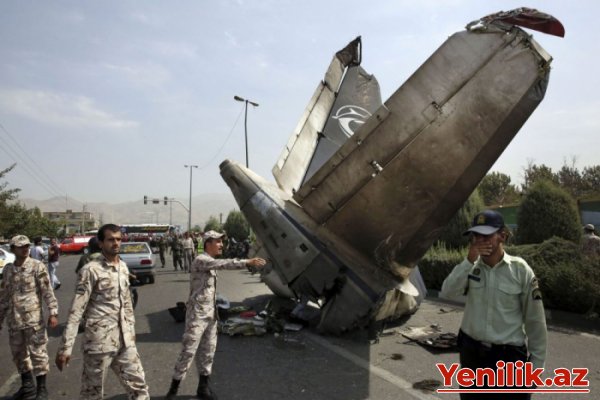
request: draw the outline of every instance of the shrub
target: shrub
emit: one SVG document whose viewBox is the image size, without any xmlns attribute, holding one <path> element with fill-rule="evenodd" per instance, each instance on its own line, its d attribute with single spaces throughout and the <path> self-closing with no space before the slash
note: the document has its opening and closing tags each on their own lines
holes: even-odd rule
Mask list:
<svg viewBox="0 0 600 400">
<path fill-rule="evenodd" d="M 592 260 L 582 257 L 579 246 L 575 243 L 558 237 L 554 237 L 539 244 L 531 244 L 506 247 L 507 253 L 524 258 L 534 271 L 539 280 L 545 307 L 547 308 L 584 314 L 593 311 L 600 313 L 600 259 Z M 467 252 L 466 248 L 459 250 L 448 249 L 442 245 L 436 245 L 431 248 L 419 263 L 419 267 L 423 278 L 428 289 L 440 290 L 443 281 L 457 264 L 463 260 Z"/>
<path fill-rule="evenodd" d="M 477 188 L 469 197 L 465 203 L 452 218 L 441 233 L 436 243 L 451 249 L 459 249 L 466 246 L 468 243 L 468 236 L 463 236 L 463 232 L 469 228 L 475 215 L 484 209 L 484 204 Z"/>
<path fill-rule="evenodd" d="M 443 243 L 438 243 L 431 247 L 429 251 L 425 255 L 419 262 L 419 269 L 427 288 L 429 289 L 440 290 L 444 280 L 456 265 L 460 263 L 465 257 L 466 249 L 453 249 L 449 248 Z"/>
<path fill-rule="evenodd" d="M 575 201 L 568 193 L 551 182 L 542 180 L 536 183 L 526 194 L 517 212 L 517 242 L 521 244 L 540 243 L 554 236 L 560 237 L 578 243 L 581 237 L 581 224 L 577 206 Z"/>
<path fill-rule="evenodd" d="M 214 216 L 210 216 L 204 228 L 205 233 L 206 232 L 210 230 L 214 230 L 215 231 L 220 232 L 223 230 L 223 226 L 220 222 L 218 218 Z"/>
<path fill-rule="evenodd" d="M 243 214 L 239 211 L 234 210 L 229 213 L 227 217 L 226 221 L 223 227 L 227 234 L 228 238 L 233 238 L 237 241 L 242 241 L 248 238 L 250 233 L 250 227 Z"/>
</svg>

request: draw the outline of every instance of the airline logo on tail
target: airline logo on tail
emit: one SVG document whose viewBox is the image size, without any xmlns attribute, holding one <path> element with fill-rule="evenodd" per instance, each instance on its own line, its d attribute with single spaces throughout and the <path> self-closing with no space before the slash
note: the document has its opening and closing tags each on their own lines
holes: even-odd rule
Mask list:
<svg viewBox="0 0 600 400">
<path fill-rule="evenodd" d="M 372 114 L 363 107 L 352 105 L 347 105 L 339 108 L 336 113 L 332 118 L 338 120 L 339 126 L 342 131 L 348 137 L 352 136 L 359 127 L 365 123 L 365 122 Z"/>
</svg>

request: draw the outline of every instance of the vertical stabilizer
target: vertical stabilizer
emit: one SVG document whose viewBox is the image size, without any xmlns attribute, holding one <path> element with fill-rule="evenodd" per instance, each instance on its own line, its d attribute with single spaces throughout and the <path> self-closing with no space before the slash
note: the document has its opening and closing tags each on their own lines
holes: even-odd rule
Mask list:
<svg viewBox="0 0 600 400">
<path fill-rule="evenodd" d="M 297 126 L 272 171 L 278 186 L 288 193 L 294 192 L 336 152 L 362 123 L 382 104 L 377 80 L 360 67 L 361 57 L 361 40 L 359 36 L 341 50 L 336 53 L 325 75 L 324 81 L 320 82 Z"/>
</svg>

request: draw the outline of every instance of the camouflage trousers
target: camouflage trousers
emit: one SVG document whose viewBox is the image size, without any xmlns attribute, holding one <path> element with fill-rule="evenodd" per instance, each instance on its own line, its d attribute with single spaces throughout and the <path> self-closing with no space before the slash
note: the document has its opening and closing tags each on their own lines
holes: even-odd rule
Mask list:
<svg viewBox="0 0 600 400">
<path fill-rule="evenodd" d="M 30 328 L 11 330 L 9 328 L 9 343 L 14 363 L 16 364 L 19 373 L 22 374 L 33 370 L 34 376 L 44 375 L 48 373 L 49 369 L 49 365 L 47 349 L 47 345 L 48 339 L 46 329 L 47 328 L 43 327 L 37 330 Z"/>
<path fill-rule="evenodd" d="M 82 385 L 80 395 L 80 399 L 85 400 L 99 400 L 103 399 L 103 388 L 107 368 L 110 367 L 118 377 L 121 384 L 125 387 L 127 394 L 128 400 L 144 400 L 150 398 L 144 372 L 139 355 L 135 346 L 131 347 L 123 347 L 118 352 L 114 352 L 97 354 L 90 354 L 84 353 L 84 364 L 82 378 Z"/>
<path fill-rule="evenodd" d="M 183 348 L 177 360 L 174 371 L 173 379 L 182 380 L 186 375 L 197 352 L 196 362 L 199 374 L 209 376 L 211 373 L 213 361 L 217 343 L 217 321 L 213 318 L 201 318 L 196 314 L 188 312 L 186 316 L 186 326 L 182 341 Z"/>
</svg>

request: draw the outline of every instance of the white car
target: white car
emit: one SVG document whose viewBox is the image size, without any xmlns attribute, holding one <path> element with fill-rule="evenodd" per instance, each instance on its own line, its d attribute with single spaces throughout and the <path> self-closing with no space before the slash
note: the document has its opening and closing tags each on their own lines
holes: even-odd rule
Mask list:
<svg viewBox="0 0 600 400">
<path fill-rule="evenodd" d="M 2 274 L 4 266 L 15 261 L 16 258 L 14 254 L 4 249 L 0 248 L 0 279 L 2 276 Z"/>
<path fill-rule="evenodd" d="M 135 275 L 140 282 L 153 284 L 155 281 L 155 266 L 154 257 L 148 242 L 122 242 L 119 255 L 122 261 L 126 263 L 130 272 Z"/>
</svg>

